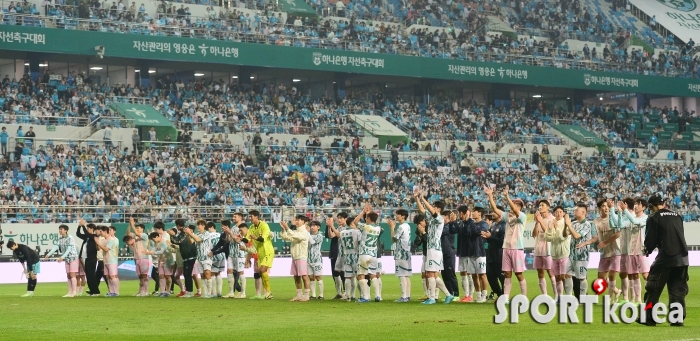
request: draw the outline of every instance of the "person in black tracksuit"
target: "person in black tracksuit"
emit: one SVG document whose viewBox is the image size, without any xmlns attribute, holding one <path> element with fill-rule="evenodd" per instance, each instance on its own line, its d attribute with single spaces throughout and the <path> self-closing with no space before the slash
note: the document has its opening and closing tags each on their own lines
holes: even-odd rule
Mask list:
<svg viewBox="0 0 700 341">
<path fill-rule="evenodd" d="M 455 297 L 459 298 L 459 287 L 456 276 L 455 259 L 454 234 L 451 230 L 458 221 L 456 221 L 456 216 L 451 211 L 446 211 L 441 213 L 446 217 L 444 227 L 441 236 L 441 242 L 443 257 L 443 269 L 441 273 L 444 283 L 448 291 Z"/>
<path fill-rule="evenodd" d="M 461 258 L 467 258 L 469 263 L 475 263 L 467 265 L 467 269 L 459 269 L 462 271 L 466 270 L 472 277 L 474 282 L 476 293 L 475 299 L 478 301 L 483 295 L 483 300 L 486 301 L 486 294 L 482 295 L 486 289 L 485 268 L 485 264 L 479 262 L 479 258 L 483 262 L 486 256 L 485 243 L 486 241 L 482 234 L 488 231 L 488 224 L 482 219 L 486 211 L 480 207 L 475 207 L 470 214 L 467 206 L 461 206 L 458 208 L 459 218 L 451 227 L 450 231 L 455 234 L 459 234 L 458 241 L 458 256 Z M 465 297 L 472 293 L 465 292 Z M 477 265 L 482 264 L 483 267 Z"/>
<path fill-rule="evenodd" d="M 26 245 L 16 243 L 12 240 L 7 242 L 7 246 L 13 253 L 13 257 L 17 259 L 23 265 L 27 281 L 27 294 L 23 295 L 23 297 L 32 297 L 37 283 L 37 275 L 40 271 L 40 259 L 37 253 Z"/>
<path fill-rule="evenodd" d="M 97 259 L 97 246 L 95 240 L 98 237 L 94 234 L 95 224 L 88 224 L 86 225 L 79 225 L 76 236 L 84 241 L 81 246 L 79 255 L 83 255 L 83 250 L 85 250 L 85 262 L 83 266 L 86 278 L 88 288 L 87 295 L 99 295 L 100 293 L 99 286 L 100 278 L 98 278 L 96 273 L 98 260 Z"/>
<path fill-rule="evenodd" d="M 414 253 L 420 248 L 422 251 L 423 257 L 422 261 L 423 267 L 425 266 L 426 256 L 428 248 L 427 245 L 427 234 L 425 230 L 421 231 L 421 230 L 417 228 L 414 234 L 415 236 L 413 243 L 413 247 Z M 421 282 L 422 280 L 425 296 L 421 299 L 428 299 L 427 290 L 426 274 L 424 268 L 422 268 L 421 273 Z M 425 221 L 424 216 L 419 214 L 415 216 L 413 220 L 414 224 L 418 226 Z"/>
<path fill-rule="evenodd" d="M 194 289 L 193 284 L 193 272 L 197 254 L 197 249 L 196 242 L 187 236 L 185 229 L 185 224 L 184 220 L 178 219 L 176 223 L 178 234 L 174 236 L 171 236 L 171 243 L 179 246 L 179 250 L 183 261 L 183 273 L 185 285 L 186 297 L 190 297 L 192 294 Z M 186 228 L 193 229 L 192 225 Z"/>
<path fill-rule="evenodd" d="M 340 299 L 344 296 L 342 294 L 344 291 L 344 275 L 342 271 L 336 271 L 335 269 L 339 251 L 339 244 L 338 246 L 340 231 L 334 227 L 332 216 L 330 215 L 326 221 L 326 228 L 325 237 L 330 239 L 329 257 L 331 262 L 332 277 L 333 277 L 336 290 L 336 296 L 332 299 Z M 339 226 L 345 226 L 347 217 L 347 213 L 341 211 L 337 216 Z"/>
<path fill-rule="evenodd" d="M 505 276 L 502 270 L 502 249 L 505 236 L 506 223 L 501 217 L 494 213 L 490 213 L 490 220 L 493 221 L 488 232 L 483 234 L 488 243 L 486 256 L 487 260 L 487 277 L 492 293 L 489 298 L 494 299 L 503 294 L 503 285 L 505 278 Z"/>
<path fill-rule="evenodd" d="M 658 195 L 652 195 L 648 201 L 652 213 L 648 218 L 646 224 L 646 233 L 644 243 L 644 252 L 647 256 L 658 248 L 658 254 L 650 268 L 649 275 L 645 287 L 646 291 L 644 297 L 645 303 L 654 305 L 658 302 L 665 285 L 668 289 L 669 301 L 669 310 L 673 311 L 671 304 L 679 302 L 683 310 L 683 321 L 686 316 L 686 309 L 685 298 L 688 293 L 688 268 L 689 264 L 687 244 L 684 235 L 684 229 L 682 216 L 665 208 L 665 201 Z M 646 325 L 651 326 L 657 325 L 652 318 L 652 312 L 656 309 L 647 309 Z M 678 323 L 671 323 L 671 326 L 683 326 L 683 322 Z"/>
</svg>

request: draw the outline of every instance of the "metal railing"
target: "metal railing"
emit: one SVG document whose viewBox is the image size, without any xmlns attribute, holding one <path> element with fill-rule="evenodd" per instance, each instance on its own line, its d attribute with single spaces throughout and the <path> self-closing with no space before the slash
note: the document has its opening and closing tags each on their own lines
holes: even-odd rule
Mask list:
<svg viewBox="0 0 700 341">
<path fill-rule="evenodd" d="M 485 52 L 467 51 L 457 47 L 445 47 L 443 43 L 436 48 L 430 45 L 420 46 L 412 45 L 409 40 L 389 44 L 379 43 L 374 45 L 359 41 L 347 41 L 336 38 L 330 39 L 300 35 L 295 32 L 287 35 L 270 33 L 264 34 L 258 30 L 246 31 L 235 31 L 230 25 L 227 30 L 173 26 L 163 26 L 149 29 L 146 23 L 128 23 L 117 21 L 65 18 L 55 27 L 61 29 L 90 30 L 95 31 L 154 35 L 223 40 L 227 41 L 287 46 L 345 50 L 437 58 L 549 67 L 557 67 L 583 70 L 676 77 L 681 75 L 697 77 L 689 71 L 684 71 L 674 68 L 666 69 L 660 66 L 648 68 L 640 64 L 624 64 L 612 62 L 513 54 L 498 50 L 496 46 L 491 46 L 488 50 L 496 50 L 500 52 L 489 51 Z M 6 14 L 2 24 L 44 27 L 46 17 L 34 15 L 12 15 Z M 691 61 L 680 61 L 684 66 L 688 66 Z M 270 25 L 270 27 L 282 27 L 285 25 Z"/>
<path fill-rule="evenodd" d="M 90 139 L 56 138 L 39 138 L 37 137 L 29 139 L 25 138 L 10 137 L 8 140 L 8 151 L 13 151 L 18 144 L 22 144 L 23 149 L 27 148 L 32 152 L 45 147 L 51 147 L 59 145 L 67 145 L 70 149 L 76 146 L 81 147 L 93 147 L 97 146 L 110 147 L 116 147 L 120 150 L 124 141 L 118 140 Z M 17 161 L 18 156 L 15 152 L 10 152 L 10 161 Z"/>
<path fill-rule="evenodd" d="M 45 116 L 26 114 L 19 114 L 9 110 L 4 112 L 0 112 L 0 124 L 10 124 L 33 125 L 58 126 L 81 126 L 89 124 L 89 118 L 84 117 L 66 116 Z"/>
</svg>

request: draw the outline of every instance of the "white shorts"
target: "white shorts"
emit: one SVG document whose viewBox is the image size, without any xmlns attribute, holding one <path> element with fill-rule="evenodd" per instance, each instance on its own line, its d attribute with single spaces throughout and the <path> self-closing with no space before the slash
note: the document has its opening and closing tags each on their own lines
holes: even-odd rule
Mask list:
<svg viewBox="0 0 700 341">
<path fill-rule="evenodd" d="M 354 277 L 357 275 L 358 271 L 358 269 L 356 265 L 350 264 L 345 263 L 343 271 L 345 275 L 343 275 L 347 278 Z"/>
<path fill-rule="evenodd" d="M 377 258 L 367 255 L 360 255 L 359 260 L 357 274 L 360 275 L 375 274 L 377 270 Z"/>
<path fill-rule="evenodd" d="M 232 270 L 235 272 L 243 272 L 245 267 L 245 259 L 234 258 L 228 257 L 227 260 L 227 268 L 228 270 Z"/>
<path fill-rule="evenodd" d="M 307 274 L 310 276 L 322 276 L 322 269 L 323 271 L 322 263 L 307 263 Z"/>
<path fill-rule="evenodd" d="M 412 268 L 411 261 L 409 260 L 395 260 L 395 274 L 400 277 L 412 276 Z"/>
<path fill-rule="evenodd" d="M 469 257 L 459 257 L 458 260 L 458 271 L 461 272 L 468 272 L 468 263 Z"/>
<path fill-rule="evenodd" d="M 578 279 L 582 279 L 587 278 L 587 270 L 589 261 L 574 261 L 570 259 L 567 266 L 566 275 L 572 276 Z"/>
<path fill-rule="evenodd" d="M 344 264 L 343 257 L 338 257 L 336 260 L 335 267 L 333 270 L 337 272 L 343 272 L 344 270 Z"/>
<path fill-rule="evenodd" d="M 226 261 L 225 259 L 223 259 L 216 261 L 212 261 L 212 272 L 217 272 L 219 273 L 225 271 Z"/>
<path fill-rule="evenodd" d="M 467 257 L 468 259 L 467 265 L 467 269 L 466 271 L 470 274 L 485 274 L 486 272 L 486 257 Z"/>
<path fill-rule="evenodd" d="M 196 262 L 197 268 L 198 273 L 203 275 L 205 271 L 212 271 L 212 260 L 210 259 L 206 259 L 208 260 L 201 261 L 201 260 Z"/>
<path fill-rule="evenodd" d="M 427 258 L 425 254 L 422 258 L 421 267 L 421 273 L 425 273 L 426 272 L 425 268 L 426 269 Z"/>
<path fill-rule="evenodd" d="M 443 255 L 442 251 L 429 249 L 427 253 L 426 262 L 425 268 L 426 272 L 436 272 L 440 271 L 444 269 L 443 260 Z"/>
</svg>

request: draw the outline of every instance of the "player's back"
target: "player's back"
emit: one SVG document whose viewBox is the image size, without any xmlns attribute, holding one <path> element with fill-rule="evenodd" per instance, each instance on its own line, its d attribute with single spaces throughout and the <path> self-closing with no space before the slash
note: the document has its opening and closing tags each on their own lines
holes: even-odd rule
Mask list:
<svg viewBox="0 0 700 341">
<path fill-rule="evenodd" d="M 377 247 L 379 236 L 381 232 L 381 228 L 377 225 L 365 224 L 361 226 L 362 232 L 359 254 L 362 255 L 368 255 L 373 257 L 377 257 Z"/>
<path fill-rule="evenodd" d="M 348 260 L 352 261 L 353 259 L 357 259 L 358 253 L 358 249 L 359 231 L 352 229 L 346 229 L 341 232 L 340 236 L 341 240 L 341 247 L 343 254 L 344 259 L 347 263 Z"/>
</svg>

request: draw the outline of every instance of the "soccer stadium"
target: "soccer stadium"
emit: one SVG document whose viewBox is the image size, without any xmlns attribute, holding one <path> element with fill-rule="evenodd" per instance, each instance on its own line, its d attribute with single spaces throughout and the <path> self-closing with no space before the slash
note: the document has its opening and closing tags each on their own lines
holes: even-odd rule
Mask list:
<svg viewBox="0 0 700 341">
<path fill-rule="evenodd" d="M 690 279 L 700 275 L 700 143 L 700 48 L 694 44 L 700 28 L 700 0 L 178 0 L 172 1 L 0 0 L 0 182 L 0 340 L 222 340 L 226 338 L 261 340 L 406 339 L 485 340 L 559 340 L 575 336 L 621 340 L 700 340 L 700 286 Z"/>
</svg>

